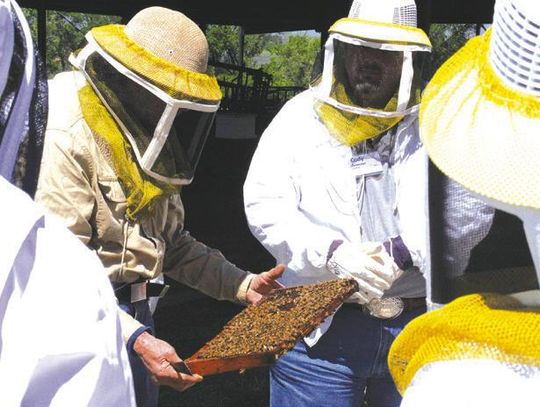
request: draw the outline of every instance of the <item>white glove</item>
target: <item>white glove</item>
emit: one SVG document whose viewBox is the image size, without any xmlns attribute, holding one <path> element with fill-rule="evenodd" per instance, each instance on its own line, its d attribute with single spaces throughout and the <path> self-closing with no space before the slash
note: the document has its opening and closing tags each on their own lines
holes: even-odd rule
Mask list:
<svg viewBox="0 0 540 407">
<path fill-rule="evenodd" d="M 327 269 L 340 278 L 354 278 L 358 283 L 360 288 L 358 292 L 352 295 L 350 299 L 362 304 L 367 303 L 374 298 L 381 298 L 385 290 L 389 289 L 393 282 L 400 277 L 403 272 L 395 263 L 382 244 L 373 242 L 368 242 L 358 246 L 354 246 L 348 243 L 343 243 L 336 248 L 327 261 Z"/>
</svg>

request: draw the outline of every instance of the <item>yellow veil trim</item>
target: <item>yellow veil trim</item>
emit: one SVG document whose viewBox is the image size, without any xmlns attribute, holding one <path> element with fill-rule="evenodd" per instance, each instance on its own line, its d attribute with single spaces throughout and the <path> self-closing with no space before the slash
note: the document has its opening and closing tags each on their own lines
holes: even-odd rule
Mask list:
<svg viewBox="0 0 540 407">
<path fill-rule="evenodd" d="M 128 37 L 124 30 L 126 26 L 115 24 L 92 28 L 91 32 L 96 41 L 104 50 L 129 69 L 150 81 L 176 99 L 182 99 L 187 98 L 198 101 L 219 102 L 222 98 L 222 93 L 215 77 L 207 74 L 191 71 L 176 65 L 162 58 L 156 56 L 137 44 Z"/>
<path fill-rule="evenodd" d="M 95 135 L 105 141 L 110 151 L 115 172 L 124 190 L 127 200 L 126 216 L 131 221 L 135 222 L 139 220 L 151 211 L 153 202 L 162 196 L 176 192 L 176 188 L 170 185 L 161 184 L 147 176 L 141 171 L 132 157 L 131 147 L 121 132 L 113 118 L 89 84 L 79 90 L 78 94 L 83 116 L 86 122 Z"/>
<path fill-rule="evenodd" d="M 472 38 L 456 53 L 445 62 L 432 78 L 423 96 L 423 104 L 429 104 L 440 88 L 448 83 L 461 71 L 476 70 L 483 98 L 497 105 L 519 113 L 529 118 L 540 119 L 540 102 L 539 98 L 510 87 L 504 82 L 494 70 L 489 59 L 489 51 L 491 35 L 491 27 L 483 35 Z M 456 83 L 456 88 L 461 83 Z"/>
<path fill-rule="evenodd" d="M 326 127 L 332 136 L 345 145 L 352 146 L 360 142 L 379 136 L 394 126 L 402 120 L 403 116 L 384 118 L 364 115 L 360 115 L 342 110 L 321 101 L 315 101 L 315 109 L 320 119 Z M 340 84 L 334 87 L 334 91 L 337 100 L 344 101 L 349 101 L 343 86 L 344 85 Z M 384 110 L 395 111 L 397 104 L 397 97 L 392 97 Z"/>
<path fill-rule="evenodd" d="M 540 367 L 540 310 L 527 309 L 510 297 L 497 294 L 474 294 L 459 298 L 440 309 L 423 315 L 410 322 L 396 339 L 391 347 L 388 360 L 390 370 L 399 392 L 403 394 L 418 370 L 431 362 L 470 359 L 481 359 L 496 360 L 502 363 L 531 365 Z"/>
<path fill-rule="evenodd" d="M 404 25 L 366 20 L 357 18 L 347 18 L 338 19 L 329 29 L 329 33 L 339 33 L 358 38 L 362 38 L 377 41 L 382 41 L 386 43 L 409 45 L 423 45 L 430 48 L 432 47 L 429 38 L 423 30 L 419 28 Z"/>
</svg>

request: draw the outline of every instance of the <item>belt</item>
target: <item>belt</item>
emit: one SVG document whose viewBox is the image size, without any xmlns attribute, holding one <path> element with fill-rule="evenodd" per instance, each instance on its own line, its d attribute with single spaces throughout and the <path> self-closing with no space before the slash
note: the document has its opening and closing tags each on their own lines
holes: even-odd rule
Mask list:
<svg viewBox="0 0 540 407">
<path fill-rule="evenodd" d="M 147 282 L 149 281 L 137 281 L 132 283 L 113 283 L 113 288 L 116 296 L 120 302 L 127 302 L 132 303 L 145 300 L 151 297 L 156 297 L 163 298 L 169 289 L 169 285 Z"/>
<path fill-rule="evenodd" d="M 393 319 L 406 312 L 426 306 L 426 298 L 424 297 L 409 298 L 395 297 L 388 297 L 390 298 L 374 299 L 367 304 L 349 303 L 345 303 L 342 305 L 346 308 L 361 310 L 366 315 L 380 319 Z"/>
</svg>

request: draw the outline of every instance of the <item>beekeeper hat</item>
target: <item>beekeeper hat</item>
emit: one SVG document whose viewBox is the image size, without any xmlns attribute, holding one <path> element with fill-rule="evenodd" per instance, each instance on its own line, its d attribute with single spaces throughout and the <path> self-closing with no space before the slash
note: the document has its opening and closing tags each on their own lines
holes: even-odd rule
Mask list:
<svg viewBox="0 0 540 407">
<path fill-rule="evenodd" d="M 411 49 L 425 51 L 431 50 L 431 44 L 425 32 L 417 27 L 417 8 L 414 0 L 355 0 L 351 6 L 348 16 L 335 22 L 329 29 L 329 34 L 339 34 L 366 41 L 376 43 L 370 45 L 377 48 L 395 50 Z M 397 48 L 391 47 L 396 44 Z"/>
<path fill-rule="evenodd" d="M 399 117 L 417 110 L 419 102 L 419 66 L 413 66 L 413 54 L 431 52 L 431 43 L 424 31 L 416 27 L 416 6 L 414 0 L 355 0 L 352 5 L 348 17 L 336 21 L 329 29 L 329 38 L 325 46 L 325 58 L 321 84 L 316 87 L 316 97 L 338 108 L 357 114 L 365 114 L 380 117 Z M 335 84 L 335 73 L 333 68 L 336 56 L 334 46 L 335 42 L 343 42 L 356 47 L 367 47 L 377 49 L 382 52 L 403 54 L 401 78 L 396 94 L 396 103 L 391 104 L 383 109 L 360 107 L 340 100 L 332 96 L 332 88 Z"/>
<path fill-rule="evenodd" d="M 350 18 L 361 18 L 370 21 L 389 23 L 414 27 L 417 27 L 417 8 L 414 0 L 384 0 L 376 2 L 363 0 L 354 0 L 351 6 L 348 16 Z"/>
<path fill-rule="evenodd" d="M 315 107 L 322 122 L 326 125 L 331 135 L 349 146 L 382 134 L 397 123 L 406 115 L 417 111 L 420 99 L 422 56 L 431 50 L 431 44 L 426 34 L 416 27 L 416 6 L 414 0 L 355 0 L 352 5 L 348 17 L 337 20 L 329 29 L 329 37 L 325 45 L 324 61 L 322 75 L 313 82 L 312 89 L 316 102 Z M 351 66 L 360 61 L 367 61 L 373 58 L 383 61 L 384 68 L 375 68 L 376 74 L 369 75 L 371 67 L 366 63 L 352 75 Z M 354 82 L 366 81 L 367 76 L 379 84 L 363 87 L 363 91 L 353 91 L 358 88 Z"/>
<path fill-rule="evenodd" d="M 420 113 L 421 138 L 431 159 L 441 171 L 470 190 L 484 197 L 510 205 L 536 210 L 540 210 L 540 178 L 539 174 L 540 138 L 540 9 L 535 2 L 523 0 L 496 0 L 493 25 L 484 35 L 472 39 L 437 71 L 424 93 Z"/>
<path fill-rule="evenodd" d="M 132 71 L 149 81 L 175 98 L 182 99 L 187 97 L 194 100 L 216 102 L 221 100 L 222 95 L 216 78 L 207 74 L 208 44 L 204 34 L 196 24 L 182 13 L 161 7 L 150 7 L 140 11 L 125 25 L 110 25 L 92 28 L 91 35 L 98 45 L 123 65 Z"/>
<path fill-rule="evenodd" d="M 94 28 L 86 36 L 89 44 L 70 61 L 81 70 L 131 145 L 133 153 L 140 167 L 146 174 L 160 182 L 173 185 L 187 185 L 193 180 L 195 170 L 221 100 L 222 94 L 216 78 L 207 74 L 208 44 L 204 34 L 194 22 L 180 12 L 160 7 L 149 7 L 137 13 L 126 26 L 112 25 Z M 117 174 L 125 179 L 133 179 L 132 166 L 122 166 L 124 146 L 120 143 L 114 143 L 120 158 L 114 160 Z M 87 120 L 99 107 L 99 103 L 87 103 L 83 101 L 80 105 L 89 106 L 86 116 Z M 114 128 L 106 131 L 110 138 Z"/>
</svg>

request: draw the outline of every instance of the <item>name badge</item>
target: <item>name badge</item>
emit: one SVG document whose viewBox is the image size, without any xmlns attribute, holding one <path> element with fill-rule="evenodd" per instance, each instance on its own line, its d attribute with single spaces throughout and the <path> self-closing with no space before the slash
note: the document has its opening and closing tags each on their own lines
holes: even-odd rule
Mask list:
<svg viewBox="0 0 540 407">
<path fill-rule="evenodd" d="M 380 154 L 376 151 L 365 153 L 352 156 L 350 160 L 352 168 L 356 176 L 369 176 L 381 174 L 383 170 Z"/>
</svg>

